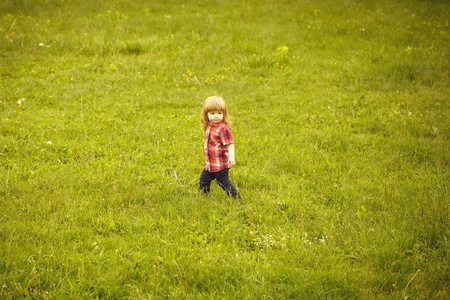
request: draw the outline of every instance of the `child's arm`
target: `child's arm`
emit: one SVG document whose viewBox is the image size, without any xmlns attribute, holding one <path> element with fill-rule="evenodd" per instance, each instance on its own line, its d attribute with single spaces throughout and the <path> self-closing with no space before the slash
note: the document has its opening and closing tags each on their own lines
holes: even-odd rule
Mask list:
<svg viewBox="0 0 450 300">
<path fill-rule="evenodd" d="M 235 151 L 234 144 L 227 144 L 226 147 L 228 151 L 229 156 L 227 157 L 229 158 L 228 161 L 229 167 L 232 168 L 235 164 Z"/>
</svg>

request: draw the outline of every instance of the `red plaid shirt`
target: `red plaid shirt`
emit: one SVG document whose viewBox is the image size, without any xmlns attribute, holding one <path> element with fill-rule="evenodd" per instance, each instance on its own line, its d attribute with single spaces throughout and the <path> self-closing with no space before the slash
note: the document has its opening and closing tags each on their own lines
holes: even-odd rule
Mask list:
<svg viewBox="0 0 450 300">
<path fill-rule="evenodd" d="M 231 132 L 231 128 L 230 128 L 222 122 L 215 124 L 208 124 L 205 134 L 204 150 L 206 161 L 204 169 L 210 172 L 217 172 L 222 170 L 228 168 L 228 151 L 226 145 L 234 143 Z"/>
</svg>

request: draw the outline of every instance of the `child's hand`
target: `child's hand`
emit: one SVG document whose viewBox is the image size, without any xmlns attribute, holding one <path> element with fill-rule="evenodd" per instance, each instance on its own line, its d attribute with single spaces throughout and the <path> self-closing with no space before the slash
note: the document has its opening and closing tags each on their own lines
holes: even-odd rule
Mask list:
<svg viewBox="0 0 450 300">
<path fill-rule="evenodd" d="M 234 159 L 229 159 L 228 162 L 229 167 L 232 168 L 234 166 L 235 166 L 236 163 Z"/>
</svg>

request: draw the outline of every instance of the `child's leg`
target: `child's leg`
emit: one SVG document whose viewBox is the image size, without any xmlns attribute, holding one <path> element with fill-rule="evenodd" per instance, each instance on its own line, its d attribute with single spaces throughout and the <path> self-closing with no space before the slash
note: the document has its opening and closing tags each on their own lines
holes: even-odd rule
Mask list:
<svg viewBox="0 0 450 300">
<path fill-rule="evenodd" d="M 203 170 L 200 177 L 200 182 L 199 191 L 205 194 L 209 194 L 210 190 L 210 186 L 211 182 L 214 178 L 214 175 L 204 169 Z"/>
<path fill-rule="evenodd" d="M 236 198 L 241 199 L 241 195 L 239 194 L 234 186 L 229 179 L 229 169 L 225 169 L 215 173 L 215 178 L 216 176 L 217 181 L 222 188 L 222 189 L 226 191 L 228 195 L 230 195 L 234 198 Z"/>
</svg>

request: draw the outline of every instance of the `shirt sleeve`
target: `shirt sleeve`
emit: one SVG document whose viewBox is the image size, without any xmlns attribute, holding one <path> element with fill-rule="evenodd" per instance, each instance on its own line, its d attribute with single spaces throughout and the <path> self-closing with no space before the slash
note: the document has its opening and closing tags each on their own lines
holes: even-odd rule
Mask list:
<svg viewBox="0 0 450 300">
<path fill-rule="evenodd" d="M 221 141 L 222 145 L 234 144 L 232 143 L 234 143 L 230 127 L 224 126 L 221 131 L 220 136 Z"/>
</svg>

